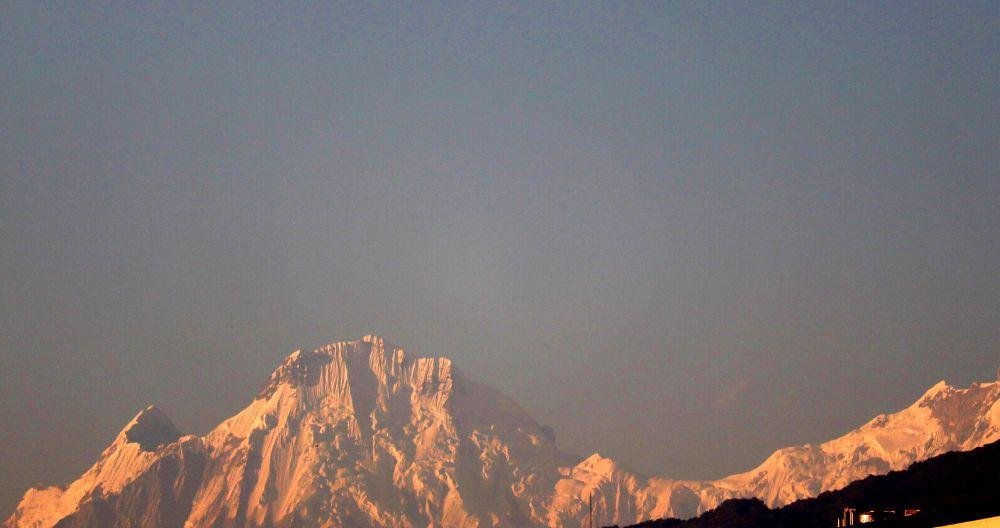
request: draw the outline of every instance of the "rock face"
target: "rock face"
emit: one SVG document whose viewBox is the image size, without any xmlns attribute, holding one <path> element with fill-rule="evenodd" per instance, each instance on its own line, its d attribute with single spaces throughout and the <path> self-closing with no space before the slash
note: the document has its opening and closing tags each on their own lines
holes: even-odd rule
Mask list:
<svg viewBox="0 0 1000 528">
<path fill-rule="evenodd" d="M 514 402 L 497 391 L 461 376 L 447 358 L 413 358 L 374 335 L 358 341 L 335 343 L 310 352 L 296 351 L 280 365 L 251 404 L 204 436 L 182 436 L 166 416 L 153 406 L 142 411 L 125 427 L 92 468 L 69 486 L 29 490 L 5 525 L 11 527 L 110 527 L 114 526 L 217 527 L 379 526 L 384 527 L 579 526 L 588 515 L 590 497 L 600 522 L 625 524 L 663 516 L 687 517 L 712 508 L 728 498 L 756 496 L 775 506 L 841 486 L 872 473 L 883 473 L 947 451 L 971 449 L 1000 438 L 1000 381 L 956 390 L 940 382 L 912 406 L 896 414 L 879 417 L 843 437 L 821 444 L 780 449 L 754 470 L 715 481 L 684 481 L 642 476 L 596 454 L 584 459 L 558 452 L 551 430 L 538 424 Z"/>
</svg>

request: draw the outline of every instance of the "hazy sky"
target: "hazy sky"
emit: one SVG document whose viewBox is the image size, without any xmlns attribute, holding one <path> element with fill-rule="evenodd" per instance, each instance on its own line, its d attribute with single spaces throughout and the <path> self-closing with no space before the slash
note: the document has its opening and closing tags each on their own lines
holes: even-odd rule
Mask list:
<svg viewBox="0 0 1000 528">
<path fill-rule="evenodd" d="M 0 2 L 0 516 L 6 517 L 28 485 L 75 479 L 140 408 L 155 402 L 185 431 L 202 433 L 249 402 L 275 365 L 292 350 L 377 332 L 416 355 L 448 355 L 471 377 L 500 388 L 555 431 L 562 449 L 581 454 L 598 451 L 650 475 L 709 478 L 751 468 L 778 446 L 825 440 L 909 403 L 940 378 L 959 385 L 993 379 L 1000 362 L 1000 9 L 995 1 L 923 3 L 696 3 L 304 5 L 293 8 L 134 4 L 16 2 Z"/>
</svg>

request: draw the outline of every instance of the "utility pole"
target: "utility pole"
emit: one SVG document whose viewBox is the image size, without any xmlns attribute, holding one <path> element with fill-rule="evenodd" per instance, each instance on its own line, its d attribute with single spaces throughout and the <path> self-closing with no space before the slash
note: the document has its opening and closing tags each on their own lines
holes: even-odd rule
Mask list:
<svg viewBox="0 0 1000 528">
<path fill-rule="evenodd" d="M 589 497 L 589 524 L 590 528 L 594 528 L 593 517 L 593 491 L 591 491 Z"/>
</svg>

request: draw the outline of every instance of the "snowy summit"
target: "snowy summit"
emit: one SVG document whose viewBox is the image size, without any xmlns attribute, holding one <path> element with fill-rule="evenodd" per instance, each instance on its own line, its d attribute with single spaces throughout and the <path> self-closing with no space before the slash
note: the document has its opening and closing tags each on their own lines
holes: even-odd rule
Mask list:
<svg viewBox="0 0 1000 528">
<path fill-rule="evenodd" d="M 869 474 L 884 473 L 951 450 L 967 450 L 1000 439 L 1000 381 L 956 389 L 939 382 L 910 407 L 894 414 L 879 416 L 852 432 L 822 444 L 780 448 L 756 469 L 714 481 L 685 481 L 639 475 L 598 454 L 583 458 L 559 452 L 551 433 L 499 391 L 463 377 L 448 358 L 415 358 L 373 334 L 356 341 L 337 342 L 312 351 L 297 351 L 283 361 L 251 404 L 204 436 L 183 435 L 159 409 L 150 406 L 133 418 L 87 472 L 67 486 L 29 489 L 5 527 L 110 526 L 126 520 L 142 526 L 201 527 L 383 526 L 388 527 L 578 526 L 587 515 L 590 496 L 601 522 L 625 524 L 665 516 L 686 517 L 708 510 L 727 498 L 757 496 L 774 506 L 837 488 Z"/>
</svg>

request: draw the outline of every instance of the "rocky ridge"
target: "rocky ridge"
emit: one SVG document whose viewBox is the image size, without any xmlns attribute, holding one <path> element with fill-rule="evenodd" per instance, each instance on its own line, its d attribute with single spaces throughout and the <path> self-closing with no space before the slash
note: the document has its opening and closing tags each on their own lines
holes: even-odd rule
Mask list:
<svg viewBox="0 0 1000 528">
<path fill-rule="evenodd" d="M 462 376 L 447 358 L 417 358 L 371 334 L 357 341 L 334 343 L 312 351 L 297 351 L 286 358 L 248 406 L 203 436 L 182 435 L 155 406 L 143 410 L 124 428 L 91 469 L 70 485 L 29 490 L 4 526 L 23 527 L 139 525 L 201 527 L 383 526 L 387 527 L 576 526 L 587 516 L 590 496 L 601 522 L 624 524 L 653 518 L 694 516 L 734 497 L 758 497 L 775 507 L 850 483 L 869 474 L 881 474 L 948 451 L 967 450 L 1000 439 L 1000 382 L 982 383 L 960 390 L 939 382 L 906 410 L 877 417 L 853 432 L 825 443 L 779 449 L 754 470 L 713 481 L 691 481 L 643 476 L 597 454 L 582 458 L 559 452 L 551 433 L 500 392 Z"/>
</svg>

